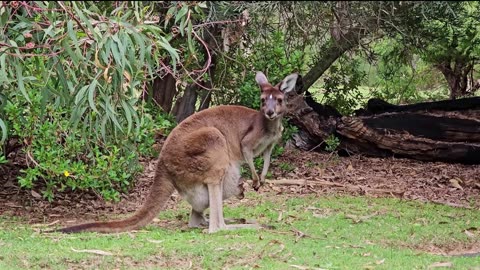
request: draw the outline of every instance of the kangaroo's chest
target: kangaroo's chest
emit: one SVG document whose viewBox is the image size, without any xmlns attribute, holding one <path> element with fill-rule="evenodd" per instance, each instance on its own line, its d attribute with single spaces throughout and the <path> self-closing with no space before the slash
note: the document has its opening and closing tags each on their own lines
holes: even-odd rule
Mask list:
<svg viewBox="0 0 480 270">
<path fill-rule="evenodd" d="M 278 132 L 272 133 L 268 133 L 260 139 L 258 140 L 253 149 L 253 152 L 255 157 L 259 155 L 265 151 L 268 147 L 273 145 L 279 141 L 282 135 L 283 127 L 284 126 L 280 126 Z"/>
</svg>

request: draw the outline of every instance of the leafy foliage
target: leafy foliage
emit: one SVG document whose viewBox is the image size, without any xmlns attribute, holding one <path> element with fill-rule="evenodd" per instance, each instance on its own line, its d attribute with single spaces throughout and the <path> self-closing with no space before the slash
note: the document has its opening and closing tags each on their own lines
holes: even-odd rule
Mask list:
<svg viewBox="0 0 480 270">
<path fill-rule="evenodd" d="M 237 48 L 228 58 L 224 58 L 220 62 L 219 70 L 223 70 L 226 75 L 219 78 L 216 83 L 221 91 L 215 96 L 219 103 L 235 103 L 256 109 L 260 108 L 259 87 L 255 80 L 255 71 L 263 71 L 272 85 L 280 82 L 284 77 L 294 72 L 302 72 L 306 56 L 303 51 L 297 50 L 288 55 L 285 49 L 285 39 L 284 34 L 280 31 L 274 31 L 271 35 L 248 44 L 245 49 Z M 227 60 L 233 58 L 237 60 L 233 63 Z M 258 37 L 254 33 L 250 33 L 252 38 Z M 225 81 L 224 78 L 230 78 Z"/>
<path fill-rule="evenodd" d="M 322 101 L 326 104 L 335 107 L 338 111 L 344 115 L 348 115 L 361 105 L 363 105 L 363 97 L 359 89 L 359 87 L 362 83 L 365 77 L 365 73 L 359 69 L 359 60 L 355 59 L 348 59 L 345 57 L 341 57 L 335 64 L 330 67 L 323 81 L 324 95 Z"/>
<path fill-rule="evenodd" d="M 438 100 L 448 98 L 448 89 L 441 73 L 423 60 L 416 54 L 401 44 L 398 40 L 386 37 L 372 44 L 372 52 L 379 57 L 372 65 L 368 63 L 364 59 L 364 69 L 368 68 L 370 73 L 373 74 L 366 83 L 370 90 L 371 96 L 382 99 L 394 104 L 409 104 L 419 102 Z"/>
<path fill-rule="evenodd" d="M 478 2 L 446 2 L 435 1 L 426 3 L 414 2 L 408 2 L 402 8 L 394 27 L 386 27 L 385 31 L 388 37 L 396 40 L 398 52 L 410 51 L 412 55 L 416 54 L 424 61 L 442 72 L 449 86 L 452 98 L 467 95 L 468 87 L 467 81 L 472 79 L 475 65 L 479 63 L 480 43 L 480 23 L 478 19 L 480 15 L 480 6 Z"/>
<path fill-rule="evenodd" d="M 338 147 L 340 143 L 340 142 L 339 138 L 332 134 L 328 136 L 325 141 L 326 145 L 325 149 L 329 152 L 334 152 Z"/>
<path fill-rule="evenodd" d="M 142 124 L 139 129 L 143 137 L 124 137 L 124 147 L 108 142 L 104 143 L 100 142 L 94 133 L 88 133 L 82 134 L 69 128 L 68 119 L 64 116 L 68 110 L 55 108 L 53 104 L 42 105 L 42 97 L 39 92 L 29 91 L 29 103 L 21 93 L 15 94 L 5 107 L 6 118 L 8 122 L 12 124 L 12 136 L 16 136 L 27 142 L 23 150 L 26 154 L 28 167 L 23 170 L 24 175 L 19 177 L 19 182 L 22 187 L 31 188 L 38 186 L 42 187 L 44 197 L 49 200 L 53 200 L 55 191 L 74 190 L 78 189 L 83 190 L 92 189 L 108 200 L 118 200 L 121 192 L 126 192 L 131 185 L 131 180 L 141 169 L 138 160 L 138 153 L 145 155 L 154 155 L 152 147 L 155 132 L 161 128 L 170 127 L 170 123 L 167 119 L 162 122 L 154 122 L 152 118 L 148 116 L 142 117 Z"/>
<path fill-rule="evenodd" d="M 154 130 L 159 126 L 172 126 L 173 122 L 154 123 L 144 106 L 142 96 L 147 83 L 163 64 L 162 59 L 170 59 L 174 68 L 180 59 L 177 50 L 170 45 L 171 35 L 164 32 L 161 27 L 152 22 L 153 6 L 139 2 L 118 2 L 107 5 L 90 2 L 5 2 L 0 10 L 0 86 L 2 95 L 0 101 L 0 125 L 3 143 L 8 135 L 21 137 L 30 163 L 19 180 L 22 186 L 29 188 L 44 182 L 44 196 L 51 200 L 56 190 L 75 189 L 93 189 L 107 199 L 118 199 L 119 191 L 125 191 L 140 168 L 137 160 L 139 154 L 152 154 L 151 146 Z M 187 14 L 176 14 L 176 21 L 185 23 Z"/>
</svg>

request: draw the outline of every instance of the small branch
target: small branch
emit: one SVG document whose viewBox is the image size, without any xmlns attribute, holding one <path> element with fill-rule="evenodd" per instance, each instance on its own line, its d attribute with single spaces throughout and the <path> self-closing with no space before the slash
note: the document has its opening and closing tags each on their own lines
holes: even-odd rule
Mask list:
<svg viewBox="0 0 480 270">
<path fill-rule="evenodd" d="M 209 49 L 208 45 L 205 42 L 202 38 L 200 38 L 196 32 L 197 31 L 192 31 L 197 39 L 199 41 L 200 41 L 205 48 L 205 50 L 208 56 L 207 61 L 203 69 L 199 70 L 194 70 L 194 72 L 199 72 L 203 73 L 198 76 L 199 77 L 201 77 L 208 69 L 211 64 L 211 60 L 212 58 Z"/>
<path fill-rule="evenodd" d="M 351 191 L 364 191 L 367 193 L 376 193 L 393 195 L 399 197 L 403 197 L 404 191 L 384 189 L 379 189 L 369 188 L 361 186 L 341 184 L 322 180 L 312 180 L 308 181 L 307 179 L 281 179 L 277 180 L 267 180 L 267 183 L 271 184 L 280 185 L 304 185 L 302 186 L 309 185 L 320 186 L 339 187 L 344 188 Z M 330 177 L 322 177 L 323 179 L 327 178 L 331 179 L 336 178 L 332 176 Z"/>
<path fill-rule="evenodd" d="M 233 23 L 242 22 L 242 19 L 237 19 L 239 20 L 231 20 L 217 21 L 209 22 L 198 24 L 193 26 L 193 28 L 198 28 L 211 25 L 218 24 L 229 24 Z"/>
<path fill-rule="evenodd" d="M 26 155 L 28 159 L 28 160 L 32 161 L 35 165 L 35 166 L 39 166 L 40 167 L 38 163 L 39 162 L 36 162 L 34 158 L 33 157 L 33 156 L 30 151 L 26 151 Z"/>
<path fill-rule="evenodd" d="M 95 40 L 94 39 L 87 30 L 86 30 L 78 19 L 78 18 L 73 15 L 75 14 L 73 14 L 64 6 L 62 2 L 58 2 L 58 3 L 62 8 L 65 12 L 67 12 L 70 16 L 79 26 L 91 40 Z"/>
</svg>

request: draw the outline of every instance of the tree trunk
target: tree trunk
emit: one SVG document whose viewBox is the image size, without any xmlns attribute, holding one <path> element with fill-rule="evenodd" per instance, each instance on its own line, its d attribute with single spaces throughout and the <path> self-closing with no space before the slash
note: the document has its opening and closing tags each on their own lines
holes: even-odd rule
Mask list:
<svg viewBox="0 0 480 270">
<path fill-rule="evenodd" d="M 211 94 L 212 94 L 210 90 L 202 90 L 200 94 L 200 102 L 198 110 L 199 111 L 209 108 L 211 101 Z"/>
<path fill-rule="evenodd" d="M 175 79 L 171 74 L 166 74 L 163 78 L 159 77 L 155 78 L 150 92 L 152 98 L 155 103 L 163 109 L 166 113 L 170 113 L 173 104 L 173 100 L 176 94 L 176 90 Z"/>
<path fill-rule="evenodd" d="M 197 86 L 195 85 L 189 85 L 185 90 L 183 96 L 178 99 L 172 111 L 175 116 L 177 123 L 179 123 L 195 112 L 195 106 L 197 99 Z"/>
<path fill-rule="evenodd" d="M 453 65 L 452 69 L 452 62 L 448 61 L 443 62 L 435 66 L 442 72 L 442 73 L 447 81 L 450 91 L 450 97 L 453 101 L 459 97 L 467 95 L 468 81 L 468 76 L 473 68 L 473 64 L 463 61 L 459 59 L 455 59 Z"/>
</svg>

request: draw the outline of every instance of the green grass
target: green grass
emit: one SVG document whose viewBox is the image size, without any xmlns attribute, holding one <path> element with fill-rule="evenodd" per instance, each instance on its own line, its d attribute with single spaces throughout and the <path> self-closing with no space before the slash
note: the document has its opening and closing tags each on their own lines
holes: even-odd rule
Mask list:
<svg viewBox="0 0 480 270">
<path fill-rule="evenodd" d="M 430 265 L 440 262 L 450 262 L 454 269 L 480 269 L 480 257 L 444 256 L 430 254 L 424 251 L 433 247 L 447 251 L 454 247 L 480 245 L 480 211 L 454 208 L 438 205 L 392 199 L 377 199 L 360 197 L 314 196 L 289 199 L 283 195 L 265 196 L 255 193 L 248 193 L 244 203 L 237 207 L 227 206 L 225 217 L 244 217 L 274 226 L 274 229 L 225 231 L 210 235 L 199 230 L 184 229 L 188 216 L 188 205 L 182 200 L 177 211 L 163 211 L 159 217 L 161 226 L 150 225 L 140 232 L 106 235 L 87 233 L 69 235 L 40 233 L 33 227 L 20 221 L 5 217 L 0 220 L 0 269 L 188 269 L 319 269 L 427 269 Z M 111 256 L 77 252 L 73 250 L 99 250 L 111 253 Z M 467 236 L 465 229 L 471 232 Z"/>
</svg>

